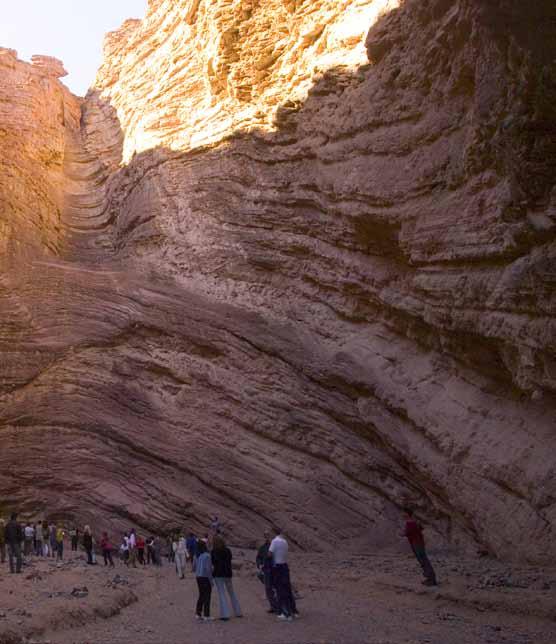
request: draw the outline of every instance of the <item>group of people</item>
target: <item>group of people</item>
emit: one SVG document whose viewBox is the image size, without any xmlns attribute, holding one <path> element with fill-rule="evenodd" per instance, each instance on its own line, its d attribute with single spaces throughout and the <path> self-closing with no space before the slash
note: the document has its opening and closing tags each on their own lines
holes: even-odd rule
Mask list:
<svg viewBox="0 0 556 644">
<path fill-rule="evenodd" d="M 162 539 L 156 535 L 145 538 L 137 534 L 136 530 L 133 529 L 128 532 L 124 533 L 119 548 L 120 559 L 128 566 L 137 567 L 137 564 L 161 566 L 162 562 L 164 544 Z M 114 565 L 111 554 L 112 547 L 109 541 L 107 533 L 104 533 L 101 543 L 102 552 L 105 564 Z M 169 561 L 173 561 L 173 554 L 167 547 L 166 554 Z M 166 540 L 166 546 L 168 546 L 168 540 Z"/>
<path fill-rule="evenodd" d="M 212 621 L 211 608 L 212 588 L 216 587 L 218 598 L 220 620 L 227 621 L 233 616 L 238 618 L 242 617 L 241 607 L 234 588 L 233 579 L 232 553 L 220 532 L 220 526 L 213 521 L 210 534 L 198 540 L 192 532 L 186 539 L 181 533 L 173 542 L 177 575 L 183 579 L 186 562 L 190 561 L 195 575 L 198 589 L 198 596 L 195 613 L 197 621 Z M 269 605 L 268 612 L 276 614 L 279 620 L 290 621 L 299 616 L 291 584 L 288 560 L 288 543 L 280 528 L 276 528 L 273 540 L 269 532 L 265 533 L 265 542 L 258 550 L 256 560 L 259 579 L 264 583 L 266 595 Z"/>
<path fill-rule="evenodd" d="M 242 617 L 241 607 L 233 585 L 232 553 L 221 534 L 221 525 L 215 516 L 211 523 L 210 532 L 203 538 L 197 538 L 194 533 L 177 532 L 166 539 L 166 557 L 175 564 L 176 572 L 180 579 L 184 579 L 188 561 L 196 579 L 198 591 L 195 613 L 197 620 L 210 621 L 212 590 L 216 585 L 219 607 L 219 619 L 226 621 L 233 616 Z M 279 620 L 290 621 L 299 616 L 290 578 L 288 559 L 289 545 L 281 529 L 276 528 L 273 535 L 265 531 L 265 540 L 258 550 L 256 558 L 257 576 L 264 585 L 270 613 L 276 614 Z M 23 558 L 32 555 L 63 559 L 64 543 L 66 532 L 61 524 L 44 522 L 22 526 L 14 512 L 8 522 L 0 518 L 0 559 L 5 562 L 7 549 L 11 573 L 21 573 Z M 119 550 L 120 559 L 128 566 L 162 565 L 163 542 L 158 536 L 151 536 L 145 539 L 133 529 L 123 535 Z M 412 509 L 405 509 L 406 525 L 402 535 L 408 540 L 413 552 L 423 571 L 425 585 L 433 586 L 437 584 L 435 572 L 426 552 L 422 526 L 415 518 Z M 84 527 L 81 543 L 87 555 L 87 564 L 96 565 L 96 543 L 89 525 Z M 110 540 L 108 533 L 104 532 L 99 543 L 105 566 L 114 567 L 113 553 L 115 549 Z M 72 551 L 78 551 L 80 532 L 77 527 L 72 527 L 68 532 Z"/>
<path fill-rule="evenodd" d="M 24 558 L 33 555 L 40 557 L 54 557 L 58 560 L 62 560 L 64 551 L 64 541 L 66 537 L 66 533 L 62 525 L 43 521 L 35 524 L 27 523 L 23 526 L 17 520 L 17 514 L 13 513 L 7 523 L 0 517 L 0 559 L 3 564 L 6 559 L 6 549 L 8 552 L 8 556 L 11 573 L 21 573 Z M 72 529 L 70 533 L 72 550 L 77 550 L 77 529 Z"/>
</svg>

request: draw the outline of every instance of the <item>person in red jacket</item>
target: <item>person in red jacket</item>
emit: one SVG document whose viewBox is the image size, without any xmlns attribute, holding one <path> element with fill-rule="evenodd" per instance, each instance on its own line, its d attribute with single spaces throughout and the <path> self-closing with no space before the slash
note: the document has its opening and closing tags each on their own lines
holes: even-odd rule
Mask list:
<svg viewBox="0 0 556 644">
<path fill-rule="evenodd" d="M 417 560 L 421 566 L 425 577 L 423 584 L 429 586 L 436 586 L 437 582 L 435 572 L 428 558 L 426 551 L 422 525 L 414 518 L 413 509 L 406 508 L 404 512 L 406 521 L 404 535 L 408 540 Z"/>
</svg>

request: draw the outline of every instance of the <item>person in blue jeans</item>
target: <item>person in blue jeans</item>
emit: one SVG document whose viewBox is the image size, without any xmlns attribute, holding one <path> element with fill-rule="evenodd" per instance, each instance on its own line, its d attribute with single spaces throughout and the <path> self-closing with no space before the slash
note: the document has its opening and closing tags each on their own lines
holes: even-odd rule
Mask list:
<svg viewBox="0 0 556 644">
<path fill-rule="evenodd" d="M 281 529 L 276 528 L 276 535 L 269 546 L 268 557 L 272 557 L 272 578 L 273 584 L 276 589 L 279 611 L 278 620 L 291 621 L 299 615 L 293 594 L 290 577 L 289 567 L 287 562 L 289 546 L 287 541 L 282 533 Z"/>
</svg>

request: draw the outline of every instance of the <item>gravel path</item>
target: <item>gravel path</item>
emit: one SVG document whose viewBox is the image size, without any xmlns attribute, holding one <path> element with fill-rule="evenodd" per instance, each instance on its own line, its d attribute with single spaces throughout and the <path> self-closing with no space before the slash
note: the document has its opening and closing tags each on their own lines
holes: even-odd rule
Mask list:
<svg viewBox="0 0 556 644">
<path fill-rule="evenodd" d="M 126 576 L 139 600 L 111 619 L 97 621 L 82 627 L 48 635 L 44 638 L 54 644 L 375 644 L 553 644 L 556 640 L 556 623 L 544 617 L 527 615 L 530 606 L 550 618 L 554 604 L 551 571 L 512 570 L 508 578 L 507 569 L 501 564 L 481 560 L 466 562 L 450 558 L 437 558 L 437 565 L 444 581 L 438 589 L 424 589 L 420 584 L 414 561 L 409 557 L 401 556 L 352 557 L 333 562 L 325 556 L 295 557 L 292 565 L 294 582 L 302 597 L 299 603 L 301 618 L 292 623 L 282 623 L 267 614 L 262 585 L 253 577 L 252 553 L 236 553 L 236 561 L 240 566 L 235 578 L 235 584 L 245 617 L 227 622 L 198 623 L 193 617 L 197 586 L 190 572 L 184 581 L 179 580 L 169 564 L 158 570 L 119 571 L 122 576 Z M 213 594 L 213 615 L 218 618 L 217 601 Z"/>
</svg>

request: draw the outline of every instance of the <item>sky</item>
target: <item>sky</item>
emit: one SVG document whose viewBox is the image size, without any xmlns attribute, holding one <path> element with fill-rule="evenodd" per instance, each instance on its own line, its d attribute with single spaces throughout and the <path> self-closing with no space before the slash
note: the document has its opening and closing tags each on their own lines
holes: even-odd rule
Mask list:
<svg viewBox="0 0 556 644">
<path fill-rule="evenodd" d="M 148 0 L 0 0 L 0 47 L 7 47 L 17 50 L 19 59 L 28 60 L 35 54 L 54 56 L 62 60 L 69 75 L 61 79 L 76 95 L 84 95 L 94 79 L 101 60 L 103 38 L 106 32 L 117 29 L 126 18 L 141 18 L 145 16 Z"/>
</svg>

